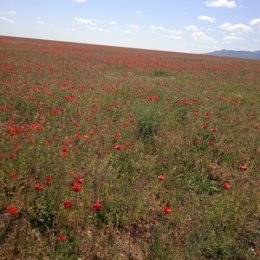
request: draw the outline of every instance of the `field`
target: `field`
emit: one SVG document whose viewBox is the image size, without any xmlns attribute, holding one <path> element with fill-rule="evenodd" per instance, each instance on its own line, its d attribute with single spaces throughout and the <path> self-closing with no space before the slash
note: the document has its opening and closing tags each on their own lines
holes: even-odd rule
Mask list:
<svg viewBox="0 0 260 260">
<path fill-rule="evenodd" d="M 24 259 L 29 260 L 102 260 L 185 260 L 232 259 L 236 260 L 259 259 L 260 251 L 260 178 L 259 169 L 260 147 L 259 137 L 260 81 L 260 61 L 211 57 L 207 56 L 111 47 L 15 38 L 0 37 L 1 82 L 0 95 L 0 142 L 0 260 Z"/>
</svg>

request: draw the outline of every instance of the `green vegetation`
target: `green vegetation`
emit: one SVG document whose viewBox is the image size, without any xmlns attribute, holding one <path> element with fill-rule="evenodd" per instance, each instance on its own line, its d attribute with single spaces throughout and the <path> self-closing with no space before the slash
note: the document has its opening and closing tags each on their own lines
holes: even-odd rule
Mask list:
<svg viewBox="0 0 260 260">
<path fill-rule="evenodd" d="M 16 259 L 83 260 L 187 260 L 258 260 L 260 253 L 260 232 L 259 117 L 259 61 L 246 61 L 155 52 L 143 51 L 142 55 L 134 49 L 127 49 L 35 40 L 15 39 L 0 37 L 1 68 L 0 111 L 0 260 Z"/>
</svg>

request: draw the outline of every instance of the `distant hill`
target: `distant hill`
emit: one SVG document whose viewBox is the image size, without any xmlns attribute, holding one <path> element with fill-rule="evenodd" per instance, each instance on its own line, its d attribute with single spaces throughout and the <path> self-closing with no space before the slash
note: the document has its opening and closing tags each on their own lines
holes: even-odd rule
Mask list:
<svg viewBox="0 0 260 260">
<path fill-rule="evenodd" d="M 246 51 L 241 51 L 227 50 L 223 49 L 223 50 L 216 51 L 205 54 L 207 55 L 216 56 L 231 57 L 236 58 L 253 59 L 260 60 L 260 50 L 254 52 Z"/>
</svg>

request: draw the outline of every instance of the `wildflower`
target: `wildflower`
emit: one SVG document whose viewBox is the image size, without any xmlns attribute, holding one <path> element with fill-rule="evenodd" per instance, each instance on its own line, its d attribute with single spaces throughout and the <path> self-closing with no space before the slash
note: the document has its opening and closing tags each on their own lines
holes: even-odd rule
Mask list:
<svg viewBox="0 0 260 260">
<path fill-rule="evenodd" d="M 165 180 L 165 176 L 161 175 L 157 177 L 159 181 L 164 181 Z"/>
<path fill-rule="evenodd" d="M 216 142 L 214 141 L 210 141 L 209 145 L 210 143 L 210 146 L 215 146 L 216 144 Z"/>
<path fill-rule="evenodd" d="M 82 184 L 86 183 L 85 182 L 85 179 L 83 178 L 78 178 L 77 183 Z"/>
<path fill-rule="evenodd" d="M 93 204 L 93 208 L 94 212 L 98 212 L 102 210 L 103 206 L 101 203 L 97 202 L 96 202 L 94 203 Z"/>
<path fill-rule="evenodd" d="M 82 185 L 79 183 L 77 183 L 73 185 L 71 189 L 76 192 L 80 192 L 82 189 Z"/>
<path fill-rule="evenodd" d="M 114 136 L 114 137 L 118 139 L 121 138 L 121 134 L 118 132 L 116 132 Z"/>
<path fill-rule="evenodd" d="M 12 180 L 17 180 L 18 178 L 18 174 L 16 173 L 10 173 L 9 176 Z"/>
<path fill-rule="evenodd" d="M 52 183 L 53 182 L 53 178 L 49 176 L 45 178 L 45 183 L 48 184 Z"/>
<path fill-rule="evenodd" d="M 205 118 L 208 119 L 212 118 L 211 117 L 211 114 L 208 112 L 205 113 Z"/>
<path fill-rule="evenodd" d="M 67 237 L 67 236 L 62 234 L 62 236 L 61 234 L 59 238 L 62 243 L 66 241 Z"/>
<path fill-rule="evenodd" d="M 201 144 L 201 140 L 196 140 L 195 139 L 194 144 L 197 145 Z"/>
<path fill-rule="evenodd" d="M 231 185 L 229 182 L 225 182 L 223 186 L 224 189 L 226 190 L 230 190 L 232 186 Z"/>
<path fill-rule="evenodd" d="M 249 168 L 245 165 L 242 165 L 238 168 L 242 171 L 245 171 Z"/>
<path fill-rule="evenodd" d="M 114 146 L 114 148 L 115 150 L 122 151 L 122 146 L 118 144 Z"/>
<path fill-rule="evenodd" d="M 153 95 L 152 95 L 148 97 L 148 101 L 153 102 L 151 101 L 158 102 L 160 101 L 160 96 L 155 94 Z"/>
<path fill-rule="evenodd" d="M 213 128 L 210 130 L 213 134 L 214 133 L 218 132 L 218 129 L 217 128 Z"/>
<path fill-rule="evenodd" d="M 192 111 L 195 117 L 197 117 L 199 115 L 198 111 L 194 110 L 195 111 Z"/>
<path fill-rule="evenodd" d="M 68 152 L 63 152 L 61 155 L 62 158 L 64 158 L 68 157 Z"/>
<path fill-rule="evenodd" d="M 36 191 L 40 191 L 44 190 L 44 186 L 40 184 L 35 184 L 34 188 Z"/>
<path fill-rule="evenodd" d="M 152 219 L 151 223 L 152 225 L 156 225 L 157 224 L 157 220 L 156 219 Z"/>
<path fill-rule="evenodd" d="M 167 206 L 164 206 L 163 210 L 166 215 L 173 213 L 172 212 L 172 208 Z"/>
<path fill-rule="evenodd" d="M 12 160 L 16 158 L 17 157 L 16 153 L 10 153 L 9 156 L 10 159 Z"/>
<path fill-rule="evenodd" d="M 75 136 L 77 140 L 81 140 L 82 138 L 81 134 L 77 133 Z"/>
<path fill-rule="evenodd" d="M 63 152 L 68 152 L 68 147 L 64 146 L 62 149 Z"/>
<path fill-rule="evenodd" d="M 11 215 L 17 215 L 19 211 L 19 209 L 15 207 L 9 207 L 7 210 L 7 212 Z"/>
<path fill-rule="evenodd" d="M 72 208 L 73 204 L 71 201 L 65 201 L 64 203 L 64 207 L 68 209 Z"/>
</svg>

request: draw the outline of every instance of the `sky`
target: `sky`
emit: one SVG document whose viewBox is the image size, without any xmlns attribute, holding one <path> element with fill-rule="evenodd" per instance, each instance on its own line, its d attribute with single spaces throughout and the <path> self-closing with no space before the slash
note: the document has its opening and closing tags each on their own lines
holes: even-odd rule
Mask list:
<svg viewBox="0 0 260 260">
<path fill-rule="evenodd" d="M 205 53 L 221 49 L 244 50 L 253 51 L 260 50 L 260 0 L 0 0 L 0 35 L 56 40 L 85 43 L 129 47 L 191 53 Z"/>
</svg>

